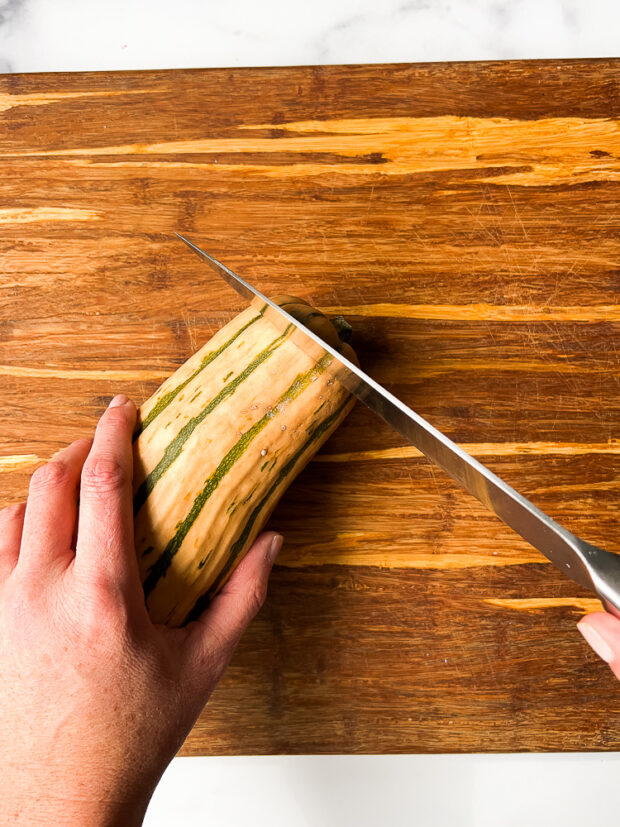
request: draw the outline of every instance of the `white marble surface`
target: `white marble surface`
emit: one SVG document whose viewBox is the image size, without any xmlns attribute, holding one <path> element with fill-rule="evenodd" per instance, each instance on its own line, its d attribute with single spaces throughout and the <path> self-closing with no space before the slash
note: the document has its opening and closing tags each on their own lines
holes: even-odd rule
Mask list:
<svg viewBox="0 0 620 827">
<path fill-rule="evenodd" d="M 65 71 L 230 66 L 617 56 L 620 44 L 620 0 L 378 0 L 174 0 L 0 0 L 0 72 Z M 145 822 L 148 827 L 216 823 L 221 827 L 281 827 L 399 827 L 404 824 L 425 827 L 539 827 L 558 824 L 575 827 L 596 823 L 617 823 L 620 810 L 620 755 L 533 756 L 413 756 L 233 758 L 175 759 L 156 792 Z"/>
<path fill-rule="evenodd" d="M 493 755 L 398 756 L 317 756 L 240 758 L 183 758 L 174 760 L 155 794 L 145 820 L 145 827 L 202 827 L 210 823 L 222 827 L 408 827 L 586 827 L 618 824 L 620 811 L 617 780 L 620 776 L 620 755 L 599 753 L 586 755 Z"/>
<path fill-rule="evenodd" d="M 616 56 L 620 45 L 620 3 L 616 0 L 378 0 L 194 0 L 29 0 L 0 0 L 0 71 L 14 72 L 340 63 Z"/>
</svg>

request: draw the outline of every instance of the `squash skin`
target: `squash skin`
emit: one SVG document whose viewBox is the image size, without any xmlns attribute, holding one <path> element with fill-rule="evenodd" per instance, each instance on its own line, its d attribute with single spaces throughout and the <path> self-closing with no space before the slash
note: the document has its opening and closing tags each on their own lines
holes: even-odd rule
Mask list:
<svg viewBox="0 0 620 827">
<path fill-rule="evenodd" d="M 134 503 L 136 552 L 147 605 L 152 621 L 178 627 L 197 616 L 221 588 L 260 532 L 284 491 L 351 409 L 355 398 L 329 374 L 329 355 L 317 363 L 290 341 L 291 329 L 280 334 L 263 315 L 260 305 L 254 303 L 225 326 L 169 378 L 139 409 L 134 444 Z M 300 299 L 286 296 L 276 302 L 353 361 L 358 362 L 350 346 L 341 342 L 330 320 Z"/>
</svg>

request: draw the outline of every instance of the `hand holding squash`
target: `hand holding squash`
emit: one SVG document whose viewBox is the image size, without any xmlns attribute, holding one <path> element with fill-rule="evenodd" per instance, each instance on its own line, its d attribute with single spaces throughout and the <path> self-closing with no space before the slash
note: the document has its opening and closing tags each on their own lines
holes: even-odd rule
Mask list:
<svg viewBox="0 0 620 827">
<path fill-rule="evenodd" d="M 75 442 L 33 473 L 27 503 L 0 510 L 0 730 L 3 740 L 3 771 L 0 783 L 0 823 L 69 825 L 140 824 L 151 794 L 164 769 L 182 743 L 226 667 L 239 638 L 264 600 L 269 573 L 281 543 L 280 535 L 265 532 L 256 541 L 237 570 L 205 612 L 181 630 L 153 624 L 147 611 L 135 553 L 132 505 L 132 437 L 137 411 L 124 397 L 117 397 L 100 419 L 94 439 Z"/>
</svg>

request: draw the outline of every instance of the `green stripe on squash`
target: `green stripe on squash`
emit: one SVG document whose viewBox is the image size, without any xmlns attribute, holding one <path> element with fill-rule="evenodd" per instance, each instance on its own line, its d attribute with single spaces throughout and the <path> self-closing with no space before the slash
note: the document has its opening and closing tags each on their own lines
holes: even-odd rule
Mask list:
<svg viewBox="0 0 620 827">
<path fill-rule="evenodd" d="M 255 523 L 266 504 L 286 478 L 293 470 L 299 460 L 313 443 L 317 441 L 339 418 L 350 401 L 346 398 L 339 408 L 315 427 L 306 441 L 282 468 L 271 486 L 254 508 L 241 533 L 232 546 L 224 564 L 213 583 L 206 593 L 200 596 L 188 614 L 184 622 L 186 623 L 197 618 L 209 604 L 236 564 L 237 560 L 245 545 Z"/>
<path fill-rule="evenodd" d="M 133 436 L 134 441 L 171 403 L 181 391 L 232 344 L 238 337 L 263 316 L 268 305 L 264 305 L 256 316 L 251 319 L 238 330 L 222 345 L 217 349 L 206 354 L 201 361 L 200 366 L 184 381 L 161 397 L 142 422 L 138 424 Z"/>
<path fill-rule="evenodd" d="M 137 490 L 133 500 L 134 516 L 140 510 L 153 490 L 156 484 L 165 472 L 180 455 L 184 445 L 195 429 L 221 402 L 235 391 L 249 375 L 271 356 L 274 351 L 284 342 L 293 326 L 289 325 L 283 333 L 273 341 L 236 377 L 227 385 L 195 416 L 188 421 L 166 448 L 161 459 L 146 477 Z"/>
<path fill-rule="evenodd" d="M 279 399 L 277 403 L 246 431 L 224 457 L 216 469 L 206 480 L 201 491 L 196 497 L 188 514 L 177 526 L 174 534 L 157 560 L 149 567 L 147 575 L 143 582 L 145 597 L 149 596 L 158 583 L 165 575 L 174 557 L 206 503 L 229 471 L 240 458 L 254 439 L 279 412 L 301 394 L 315 378 L 321 374 L 332 360 L 331 354 L 326 354 L 305 374 L 299 375 Z"/>
</svg>

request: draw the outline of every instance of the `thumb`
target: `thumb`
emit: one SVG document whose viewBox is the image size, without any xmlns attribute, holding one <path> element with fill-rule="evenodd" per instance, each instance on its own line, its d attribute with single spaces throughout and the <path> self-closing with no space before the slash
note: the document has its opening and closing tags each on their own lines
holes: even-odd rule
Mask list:
<svg viewBox="0 0 620 827">
<path fill-rule="evenodd" d="M 603 660 L 609 664 L 616 677 L 620 679 L 620 619 L 606 612 L 595 612 L 587 615 L 578 622 L 577 628 L 591 647 Z"/>
<path fill-rule="evenodd" d="M 190 663 L 189 668 L 193 678 L 197 678 L 202 685 L 212 689 L 223 673 L 242 634 L 262 606 L 266 597 L 268 580 L 273 565 L 282 545 L 283 537 L 275 532 L 264 532 L 256 540 L 223 588 L 199 617 L 187 626 L 189 633 L 187 644 Z"/>
</svg>

